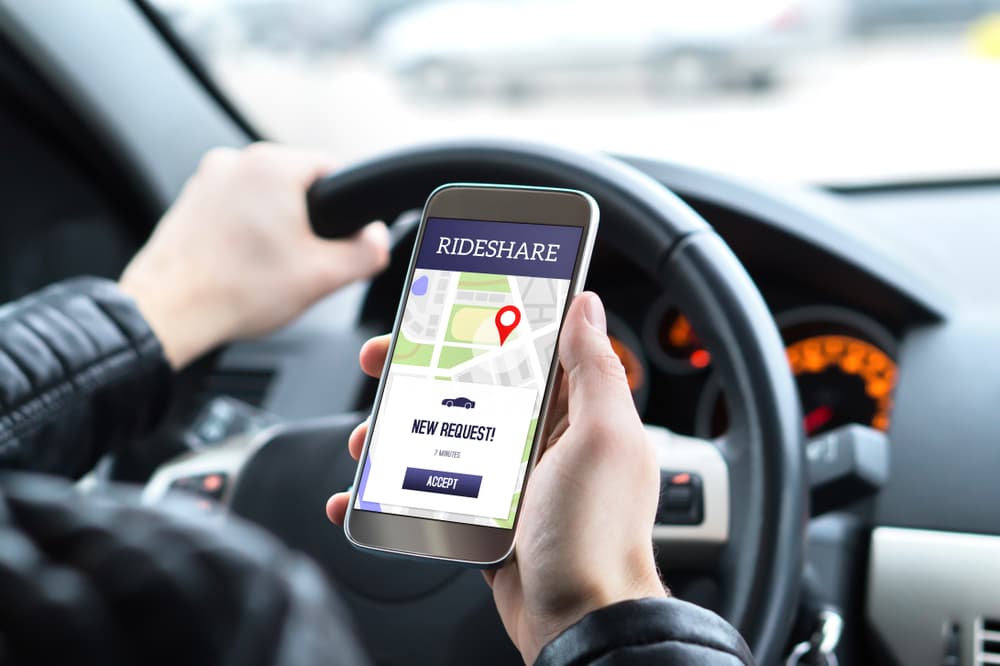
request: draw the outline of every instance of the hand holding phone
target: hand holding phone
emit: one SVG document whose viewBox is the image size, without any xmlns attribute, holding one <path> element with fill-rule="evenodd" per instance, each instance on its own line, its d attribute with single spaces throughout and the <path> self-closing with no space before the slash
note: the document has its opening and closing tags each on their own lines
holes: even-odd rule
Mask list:
<svg viewBox="0 0 1000 666">
<path fill-rule="evenodd" d="M 554 389 L 550 414 L 551 431 L 538 446 L 544 451 L 528 483 L 518 531 L 515 559 L 498 569 L 485 571 L 504 625 L 527 663 L 533 663 L 543 645 L 592 610 L 626 599 L 667 595 L 657 575 L 650 537 L 658 497 L 659 469 L 654 452 L 633 405 L 624 372 L 607 339 L 603 306 L 595 294 L 583 293 L 573 301 L 567 314 L 560 343 L 561 381 Z M 371 376 L 381 376 L 389 345 L 389 335 L 370 340 L 361 351 L 361 368 Z M 326 510 L 331 520 L 342 524 L 349 499 L 345 492 L 331 498 Z M 368 424 L 361 424 L 348 441 L 351 455 L 359 459 Z"/>
<path fill-rule="evenodd" d="M 425 206 L 385 366 L 381 379 L 345 525 L 347 536 L 356 546 L 395 554 L 448 560 L 480 566 L 496 565 L 510 556 L 526 481 L 536 460 L 556 368 L 555 355 L 566 307 L 584 282 L 598 223 L 597 204 L 585 193 L 567 190 L 505 186 L 451 185 L 436 189 Z"/>
</svg>

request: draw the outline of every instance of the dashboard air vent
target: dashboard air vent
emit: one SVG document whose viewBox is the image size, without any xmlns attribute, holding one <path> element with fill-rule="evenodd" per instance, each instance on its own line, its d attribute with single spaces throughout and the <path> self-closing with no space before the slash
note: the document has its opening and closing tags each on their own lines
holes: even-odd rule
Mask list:
<svg viewBox="0 0 1000 666">
<path fill-rule="evenodd" d="M 261 407 L 266 399 L 268 390 L 275 376 L 274 370 L 265 368 L 226 367 L 228 368 L 216 368 L 206 376 L 199 392 L 203 398 L 209 399 L 220 396 L 228 396 L 257 407 Z"/>
<path fill-rule="evenodd" d="M 1000 619 L 979 617 L 976 621 L 974 629 L 974 662 L 976 666 L 1000 665 Z"/>
</svg>

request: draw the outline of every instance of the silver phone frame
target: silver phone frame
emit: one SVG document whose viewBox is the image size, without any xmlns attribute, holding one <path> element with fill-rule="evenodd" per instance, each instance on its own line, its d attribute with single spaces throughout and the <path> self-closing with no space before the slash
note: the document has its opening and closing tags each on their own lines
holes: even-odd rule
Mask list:
<svg viewBox="0 0 1000 666">
<path fill-rule="evenodd" d="M 520 490 L 521 494 L 512 528 L 506 528 L 355 509 L 361 478 L 371 443 L 375 420 L 381 406 L 389 365 L 388 361 L 380 378 L 364 444 L 356 472 L 344 524 L 345 533 L 349 541 L 358 548 L 397 556 L 439 560 L 479 567 L 499 566 L 512 555 L 527 483 L 540 454 L 540 442 L 547 425 L 550 400 L 559 367 L 558 361 L 551 364 L 525 475 Z M 599 225 L 599 206 L 591 196 L 578 190 L 527 186 L 471 183 L 454 183 L 438 187 L 429 196 L 423 210 L 393 327 L 387 358 L 392 358 L 427 221 L 430 217 L 581 227 L 583 231 L 569 290 L 556 338 L 556 350 L 570 301 L 581 292 L 586 279 Z M 585 219 L 573 220 L 561 219 L 574 206 L 586 213 Z"/>
</svg>

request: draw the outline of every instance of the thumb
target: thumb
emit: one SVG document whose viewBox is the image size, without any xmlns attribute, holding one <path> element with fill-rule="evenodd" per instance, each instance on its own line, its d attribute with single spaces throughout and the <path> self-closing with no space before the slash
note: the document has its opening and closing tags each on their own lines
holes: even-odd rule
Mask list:
<svg viewBox="0 0 1000 666">
<path fill-rule="evenodd" d="M 314 259 L 318 264 L 321 278 L 319 288 L 325 294 L 356 280 L 367 278 L 381 271 L 389 263 L 389 234 L 385 224 L 379 220 L 365 226 L 349 238 L 333 240 L 317 238 L 314 240 L 315 248 Z"/>
<path fill-rule="evenodd" d="M 606 332 L 606 317 L 603 305 L 598 296 L 591 292 L 584 292 L 575 298 L 567 314 L 560 340 L 560 362 L 567 376 L 569 421 L 573 425 L 588 423 L 596 424 L 616 422 L 631 413 L 636 412 L 622 363 L 613 350 Z"/>
</svg>

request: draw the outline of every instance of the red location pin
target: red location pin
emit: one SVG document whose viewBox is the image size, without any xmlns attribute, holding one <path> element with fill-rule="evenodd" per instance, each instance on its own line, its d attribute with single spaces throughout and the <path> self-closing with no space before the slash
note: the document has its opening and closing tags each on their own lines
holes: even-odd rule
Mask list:
<svg viewBox="0 0 1000 666">
<path fill-rule="evenodd" d="M 499 336 L 500 343 L 501 347 L 510 334 L 518 325 L 521 319 L 521 314 L 518 308 L 512 305 L 508 305 L 501 308 L 496 312 L 495 321 Z"/>
</svg>

